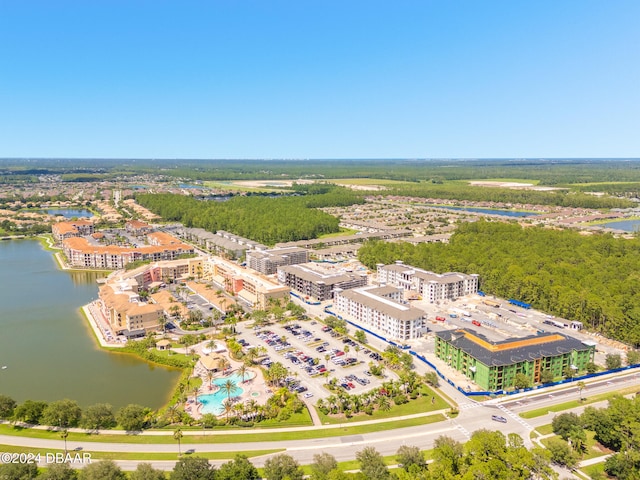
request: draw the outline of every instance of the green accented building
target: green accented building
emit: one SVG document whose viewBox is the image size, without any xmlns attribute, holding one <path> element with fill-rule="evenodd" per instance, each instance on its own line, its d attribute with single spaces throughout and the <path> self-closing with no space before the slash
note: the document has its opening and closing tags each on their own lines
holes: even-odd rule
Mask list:
<svg viewBox="0 0 640 480">
<path fill-rule="evenodd" d="M 487 391 L 496 391 L 513 387 L 516 374 L 521 373 L 526 375 L 535 383 L 540 382 L 541 371 L 548 370 L 556 377 L 560 377 L 568 366 L 575 371 L 585 370 L 587 364 L 594 361 L 595 344 L 591 342 L 584 342 L 572 337 L 558 333 L 547 333 L 521 338 L 494 342 L 470 329 L 436 332 L 435 353 L 438 358 L 466 376 Z"/>
</svg>

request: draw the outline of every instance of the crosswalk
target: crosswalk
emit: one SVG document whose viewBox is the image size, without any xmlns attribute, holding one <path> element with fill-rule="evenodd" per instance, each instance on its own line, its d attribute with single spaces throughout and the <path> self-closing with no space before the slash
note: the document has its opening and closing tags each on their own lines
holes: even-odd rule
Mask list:
<svg viewBox="0 0 640 480">
<path fill-rule="evenodd" d="M 499 409 L 507 415 L 515 420 L 529 430 L 533 430 L 533 427 L 525 421 L 525 420 L 515 413 L 511 411 L 503 405 L 498 403 L 497 408 Z"/>
<path fill-rule="evenodd" d="M 474 401 L 469 401 L 471 402 L 460 403 L 457 407 L 461 410 L 466 410 L 476 408 L 482 406 L 482 404 L 478 402 Z"/>
<path fill-rule="evenodd" d="M 471 439 L 471 435 L 469 431 L 461 425 L 456 422 L 455 424 L 455 428 L 458 430 L 469 440 Z"/>
</svg>

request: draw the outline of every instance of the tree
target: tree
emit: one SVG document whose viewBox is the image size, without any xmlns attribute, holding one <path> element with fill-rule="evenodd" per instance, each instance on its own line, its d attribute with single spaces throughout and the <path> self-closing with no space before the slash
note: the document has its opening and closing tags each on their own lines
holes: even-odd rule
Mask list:
<svg viewBox="0 0 640 480">
<path fill-rule="evenodd" d="M 532 386 L 532 381 L 530 377 L 522 373 L 518 373 L 515 375 L 514 382 L 514 388 L 517 390 L 529 388 Z"/>
<path fill-rule="evenodd" d="M 357 329 L 354 334 L 355 337 L 358 342 L 362 344 L 367 344 L 368 342 L 366 335 L 366 334 L 363 330 Z"/>
<path fill-rule="evenodd" d="M 205 457 L 189 456 L 180 459 L 176 464 L 170 475 L 170 480 L 216 480 L 216 471 Z"/>
<path fill-rule="evenodd" d="M 8 419 L 12 418 L 13 414 L 17 404 L 12 398 L 6 395 L 0 395 L 0 419 Z"/>
<path fill-rule="evenodd" d="M 266 460 L 264 466 L 264 474 L 267 480 L 302 480 L 304 476 L 304 473 L 295 459 L 289 455 L 285 454 L 278 454 Z"/>
<path fill-rule="evenodd" d="M 102 403 L 96 404 L 87 407 L 83 412 L 80 422 L 80 426 L 87 429 L 94 429 L 96 430 L 113 428 L 116 424 L 115 417 L 111 405 Z"/>
<path fill-rule="evenodd" d="M 311 480 L 326 480 L 328 476 L 329 472 L 336 469 L 338 465 L 336 460 L 334 456 L 324 452 L 319 454 L 315 454 L 313 457 L 314 462 L 310 465 L 311 471 Z"/>
<path fill-rule="evenodd" d="M 126 480 L 127 478 L 123 471 L 111 460 L 103 460 L 98 462 L 88 464 L 81 469 L 78 476 L 78 480 Z"/>
<path fill-rule="evenodd" d="M 359 462 L 361 472 L 368 478 L 379 480 L 389 479 L 391 476 L 385 464 L 382 455 L 373 447 L 369 446 L 356 453 L 356 458 Z"/>
<path fill-rule="evenodd" d="M 205 413 L 201 418 L 201 423 L 204 429 L 205 428 L 212 428 L 216 426 L 218 422 L 217 418 L 214 414 L 210 413 Z"/>
<path fill-rule="evenodd" d="M 180 428 L 178 428 L 174 430 L 173 435 L 174 439 L 178 442 L 179 456 L 181 456 L 181 440 L 183 436 L 183 434 Z"/>
<path fill-rule="evenodd" d="M 579 395 L 579 400 L 582 400 L 582 393 L 586 388 L 586 383 L 583 381 L 578 381 L 576 385 Z"/>
<path fill-rule="evenodd" d="M 17 406 L 14 411 L 14 418 L 19 421 L 22 421 L 29 424 L 39 424 L 41 420 L 43 412 L 47 406 L 47 402 L 27 400 L 25 402 Z"/>
<path fill-rule="evenodd" d="M 221 388 L 227 395 L 227 399 L 230 403 L 231 395 L 238 391 L 239 388 L 236 385 L 231 379 L 227 379 L 221 386 Z"/>
<path fill-rule="evenodd" d="M 559 465 L 565 466 L 568 468 L 572 468 L 576 466 L 578 461 L 577 455 L 572 451 L 566 442 L 556 438 L 550 438 L 547 444 L 547 448 L 551 455 L 551 461 Z"/>
<path fill-rule="evenodd" d="M 260 480 L 261 478 L 256 467 L 250 462 L 246 456 L 239 454 L 237 454 L 233 460 L 221 465 L 218 471 L 217 470 L 216 480 Z"/>
<path fill-rule="evenodd" d="M 155 469 L 148 463 L 139 463 L 135 471 L 131 472 L 130 476 L 130 480 L 166 480 L 167 477 L 163 471 Z"/>
<path fill-rule="evenodd" d="M 563 413 L 555 416 L 552 421 L 552 428 L 554 433 L 559 436 L 565 440 L 567 440 L 571 434 L 572 431 L 577 428 L 582 429 L 580 418 L 577 414 L 570 412 L 568 413 Z"/>
<path fill-rule="evenodd" d="M 0 464 L 0 479 L 15 480 L 33 480 L 38 474 L 38 469 L 36 463 L 8 463 L 4 464 Z"/>
<path fill-rule="evenodd" d="M 554 377 L 553 373 L 549 370 L 547 369 L 543 369 L 540 373 L 540 383 L 542 384 L 546 384 L 551 383 L 554 381 Z"/>
<path fill-rule="evenodd" d="M 75 480 L 79 477 L 77 471 L 71 468 L 70 464 L 66 463 L 50 463 L 47 467 L 43 472 L 38 478 L 40 480 Z"/>
<path fill-rule="evenodd" d="M 585 367 L 587 372 L 587 373 L 591 374 L 596 373 L 599 369 L 598 365 L 593 362 L 588 362 Z"/>
<path fill-rule="evenodd" d="M 396 454 L 398 464 L 402 465 L 402 467 L 405 471 L 409 471 L 410 467 L 415 466 L 419 467 L 420 469 L 424 468 L 425 464 L 425 460 L 423 452 L 421 452 L 419 448 L 415 446 L 402 445 L 397 451 Z"/>
<path fill-rule="evenodd" d="M 640 352 L 636 350 L 629 350 L 626 355 L 626 359 L 627 365 L 635 365 L 640 363 Z"/>
<path fill-rule="evenodd" d="M 143 429 L 146 425 L 147 410 L 142 406 L 135 404 L 129 404 L 118 411 L 116 415 L 116 419 L 119 425 L 124 429 L 128 431 L 138 431 Z"/>
<path fill-rule="evenodd" d="M 607 369 L 610 370 L 621 368 L 622 364 L 622 360 L 620 355 L 618 354 L 607 354 L 605 358 L 605 364 Z"/>
<path fill-rule="evenodd" d="M 427 372 L 424 376 L 425 383 L 435 388 L 439 386 L 439 381 L 438 376 L 436 372 L 430 371 L 432 372 Z"/>
</svg>

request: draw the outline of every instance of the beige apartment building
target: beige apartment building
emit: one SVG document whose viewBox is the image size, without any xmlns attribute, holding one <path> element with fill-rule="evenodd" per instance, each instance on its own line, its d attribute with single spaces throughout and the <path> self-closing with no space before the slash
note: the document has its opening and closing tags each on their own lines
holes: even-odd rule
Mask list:
<svg viewBox="0 0 640 480">
<path fill-rule="evenodd" d="M 255 308 L 264 309 L 273 301 L 288 302 L 290 289 L 288 287 L 279 285 L 267 277 L 233 263 L 217 257 L 213 257 L 206 260 L 203 265 L 203 278 L 223 287 L 228 292 L 239 297 L 243 301 Z"/>
</svg>

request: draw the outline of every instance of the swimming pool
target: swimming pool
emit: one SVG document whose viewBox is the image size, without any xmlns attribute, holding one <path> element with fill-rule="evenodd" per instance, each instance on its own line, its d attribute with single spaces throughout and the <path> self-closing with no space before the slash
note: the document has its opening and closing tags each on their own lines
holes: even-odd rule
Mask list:
<svg viewBox="0 0 640 480">
<path fill-rule="evenodd" d="M 229 396 L 226 391 L 222 386 L 230 379 L 236 386 L 236 390 L 231 393 L 231 398 L 239 396 L 245 391 L 241 388 L 242 377 L 237 372 L 231 375 L 214 379 L 212 383 L 217 390 L 211 393 L 199 395 L 198 400 L 202 405 L 201 412 L 202 414 L 209 413 L 216 415 L 221 415 L 224 411 L 224 402 Z M 255 377 L 255 372 L 247 372 L 244 377 L 246 381 Z"/>
</svg>

